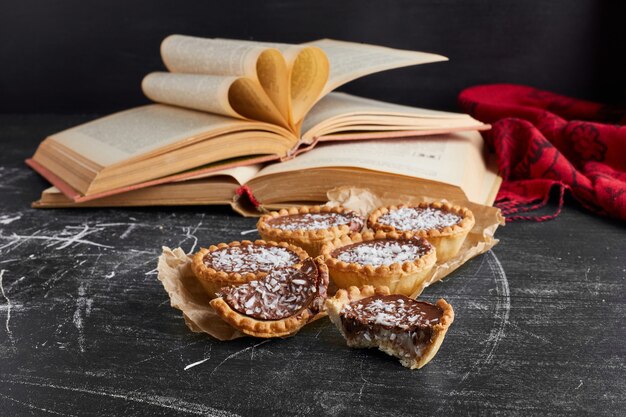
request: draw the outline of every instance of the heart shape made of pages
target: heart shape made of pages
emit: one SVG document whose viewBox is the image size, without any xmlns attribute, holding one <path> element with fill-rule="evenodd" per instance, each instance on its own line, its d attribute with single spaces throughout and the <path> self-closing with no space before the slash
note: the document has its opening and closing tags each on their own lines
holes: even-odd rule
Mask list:
<svg viewBox="0 0 626 417">
<path fill-rule="evenodd" d="M 172 35 L 164 40 L 161 46 L 163 61 L 170 72 L 154 72 L 144 78 L 142 85 L 145 94 L 154 101 L 177 105 L 227 116 L 266 122 L 280 126 L 296 134 L 304 117 L 320 97 L 328 80 L 330 68 L 327 56 L 320 48 L 314 46 L 277 44 L 219 39 L 205 39 L 176 35 Z"/>
</svg>

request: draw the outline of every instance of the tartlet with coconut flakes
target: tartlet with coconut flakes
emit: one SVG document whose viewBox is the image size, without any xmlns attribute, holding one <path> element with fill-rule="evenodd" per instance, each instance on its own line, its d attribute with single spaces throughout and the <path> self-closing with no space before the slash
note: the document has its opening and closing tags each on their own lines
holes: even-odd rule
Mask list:
<svg viewBox="0 0 626 417">
<path fill-rule="evenodd" d="M 444 202 L 434 202 L 432 203 L 422 203 L 411 206 L 404 205 L 381 207 L 372 212 L 368 219 L 368 227 L 376 231 L 391 232 L 410 232 L 426 239 L 437 249 L 437 261 L 444 262 L 457 255 L 468 234 L 475 224 L 474 214 L 468 208 Z"/>
<path fill-rule="evenodd" d="M 314 206 L 308 207 L 296 207 L 268 213 L 260 218 L 257 224 L 257 228 L 262 238 L 266 240 L 289 243 L 301 247 L 312 257 L 318 256 L 323 245 L 329 241 L 354 232 L 360 232 L 365 224 L 365 219 L 355 212 L 342 207 Z"/>
<path fill-rule="evenodd" d="M 437 353 L 454 318 L 453 307 L 441 298 L 434 304 L 390 293 L 388 288 L 366 286 L 361 288 L 351 287 L 347 290 L 338 290 L 335 296 L 326 300 L 326 308 L 330 319 L 342 334 L 350 347 L 363 348 L 377 347 L 382 351 L 399 359 L 402 365 L 411 369 L 420 368 L 429 362 Z"/>
<path fill-rule="evenodd" d="M 259 280 L 275 269 L 285 268 L 299 264 L 309 256 L 303 249 L 287 243 L 267 242 L 263 240 L 252 241 L 244 240 L 228 243 L 222 243 L 201 249 L 193 257 L 191 266 L 193 273 L 211 298 L 214 298 L 220 289 L 229 285 L 240 285 L 253 280 Z"/>
<path fill-rule="evenodd" d="M 299 265 L 273 270 L 260 280 L 256 280 L 237 286 L 232 285 L 221 289 L 210 303 L 216 313 L 230 325 L 248 335 L 266 338 L 291 336 L 312 320 L 325 315 L 324 305 L 329 281 L 327 268 L 322 259 L 307 258 Z"/>
<path fill-rule="evenodd" d="M 394 293 L 410 296 L 423 285 L 436 261 L 436 249 L 426 240 L 409 233 L 379 232 L 356 233 L 336 239 L 323 246 L 322 253 L 328 267 L 331 280 L 340 288 L 347 288 L 351 286 L 361 287 L 365 285 L 386 286 Z"/>
</svg>

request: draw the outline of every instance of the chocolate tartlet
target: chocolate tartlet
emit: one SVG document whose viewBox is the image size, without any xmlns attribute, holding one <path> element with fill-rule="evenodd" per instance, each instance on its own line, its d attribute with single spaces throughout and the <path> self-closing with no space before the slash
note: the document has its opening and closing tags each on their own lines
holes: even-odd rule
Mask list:
<svg viewBox="0 0 626 417">
<path fill-rule="evenodd" d="M 264 278 L 236 286 L 229 286 L 221 289 L 217 298 L 210 301 L 211 305 L 219 316 L 232 326 L 249 335 L 257 337 L 282 337 L 294 334 L 302 327 L 317 317 L 324 314 L 324 302 L 326 298 L 329 279 L 327 267 L 321 259 L 306 258 L 301 264 L 271 271 Z"/>
<path fill-rule="evenodd" d="M 334 297 L 327 300 L 326 304 L 329 317 L 345 338 L 349 347 L 364 348 L 377 347 L 384 352 L 398 358 L 403 366 L 413 369 L 424 367 L 436 354 L 454 317 L 453 308 L 442 298 L 435 304 L 416 300 L 400 295 L 390 295 L 388 287 L 375 288 L 371 286 L 366 286 L 360 289 L 352 286 L 349 290 L 339 290 Z"/>
<path fill-rule="evenodd" d="M 308 257 L 305 251 L 298 247 L 284 243 L 268 242 L 261 240 L 253 242 L 245 240 L 240 242 L 233 242 L 229 244 L 222 243 L 202 249 L 193 256 L 192 267 L 194 274 L 212 298 L 223 287 L 230 285 L 240 285 L 249 281 L 259 279 L 275 269 L 289 267 L 300 263 Z"/>
<path fill-rule="evenodd" d="M 409 296 L 420 288 L 436 261 L 436 250 L 429 242 L 424 239 L 408 233 L 403 234 L 394 232 L 386 233 L 380 231 L 375 233 L 356 233 L 336 239 L 323 246 L 322 253 L 328 266 L 331 279 L 340 288 L 347 288 L 351 286 L 361 287 L 365 285 L 388 286 L 392 292 Z"/>
<path fill-rule="evenodd" d="M 426 239 L 437 248 L 437 258 L 438 262 L 444 262 L 457 255 L 469 232 L 475 224 L 474 214 L 467 208 L 443 202 L 435 202 L 433 203 L 421 203 L 415 206 L 391 206 L 379 208 L 370 214 L 367 226 L 376 231 L 382 231 L 411 232 Z"/>
<path fill-rule="evenodd" d="M 314 206 L 285 209 L 262 216 L 257 223 L 257 228 L 262 238 L 268 240 L 290 243 L 301 247 L 306 250 L 309 255 L 314 257 L 319 255 L 322 246 L 327 242 L 353 232 L 360 232 L 365 224 L 365 219 L 356 213 L 345 208 L 341 207 Z"/>
</svg>

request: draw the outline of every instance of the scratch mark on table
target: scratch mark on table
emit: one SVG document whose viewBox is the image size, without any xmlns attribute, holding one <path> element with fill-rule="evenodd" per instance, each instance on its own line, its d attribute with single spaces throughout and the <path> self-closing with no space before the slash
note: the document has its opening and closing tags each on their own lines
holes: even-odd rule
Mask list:
<svg viewBox="0 0 626 417">
<path fill-rule="evenodd" d="M 5 324 L 6 332 L 11 342 L 15 347 L 15 343 L 14 339 L 13 334 L 10 328 L 10 322 L 11 316 L 12 304 L 10 300 L 6 294 L 3 283 L 4 275 L 7 270 L 3 269 L 0 272 L 0 291 L 2 295 L 6 301 L 7 309 Z"/>
<path fill-rule="evenodd" d="M 484 365 L 491 362 L 496 349 L 501 340 L 504 336 L 504 331 L 509 318 L 511 304 L 508 280 L 505 272 L 499 260 L 493 251 L 489 250 L 484 256 L 489 256 L 487 262 L 494 276 L 494 281 L 496 285 L 497 300 L 494 313 L 495 319 L 495 324 L 486 340 L 486 345 L 479 357 L 461 379 L 460 384 L 467 380 L 470 375 L 478 373 Z M 446 399 L 444 400 L 436 412 L 441 411 L 445 405 Z"/>
<path fill-rule="evenodd" d="M 595 289 L 592 289 L 590 284 L 589 281 L 589 274 L 591 270 L 591 267 L 589 267 L 585 270 L 584 277 L 585 285 L 589 294 L 590 294 L 597 297 L 598 296 L 598 292 L 597 285 Z"/>
<path fill-rule="evenodd" d="M 193 253 L 196 247 L 198 242 L 198 238 L 194 235 L 203 223 L 201 220 L 194 228 L 195 229 L 191 230 L 191 226 L 184 227 L 183 230 L 185 233 L 185 239 L 179 242 L 178 247 L 180 247 L 181 246 L 183 242 L 185 242 L 189 239 L 193 239 L 193 244 L 189 251 L 186 253 L 189 254 Z M 204 214 L 203 213 L 202 218 L 204 218 Z"/>
<path fill-rule="evenodd" d="M 493 357 L 496 348 L 504 335 L 504 330 L 508 322 L 511 304 L 508 280 L 505 272 L 499 260 L 493 251 L 489 250 L 484 256 L 490 256 L 487 260 L 489 267 L 494 275 L 494 281 L 496 285 L 497 300 L 494 313 L 495 319 L 495 324 L 486 340 L 486 345 L 483 349 L 479 358 L 472 364 L 470 368 L 464 375 L 458 385 L 462 385 L 470 375 L 479 373 L 484 365 L 490 363 Z M 446 396 L 434 414 L 438 414 L 445 406 L 448 398 Z M 458 392 L 455 388 L 454 392 Z"/>
<path fill-rule="evenodd" d="M 510 321 L 507 324 L 515 328 L 526 335 L 530 336 L 547 344 L 552 344 L 552 342 L 548 339 L 542 336 L 535 334 L 535 333 L 528 330 L 522 328 L 515 323 Z"/>
<path fill-rule="evenodd" d="M 128 225 L 127 229 L 120 235 L 120 239 L 126 239 L 130 234 L 137 226 L 137 224 L 133 223 L 129 225 Z"/>
<path fill-rule="evenodd" d="M 359 391 L 358 397 L 358 401 L 360 402 L 362 397 L 363 392 L 365 388 L 368 384 L 375 386 L 384 386 L 384 384 L 371 382 L 365 378 L 363 374 L 364 370 L 364 363 L 365 357 L 367 354 L 367 352 L 362 352 L 360 364 L 359 375 L 360 378 L 363 382 Z"/>
<path fill-rule="evenodd" d="M 245 235 L 259 231 L 255 228 L 255 229 L 246 230 L 239 233 L 242 235 Z"/>
<path fill-rule="evenodd" d="M 223 410 L 218 409 L 201 404 L 178 399 L 176 398 L 150 394 L 134 391 L 132 393 L 125 393 L 122 391 L 108 391 L 99 389 L 95 389 L 67 386 L 54 384 L 15 380 L 5 380 L 0 380 L 3 383 L 15 384 L 67 391 L 95 395 L 150 405 L 180 412 L 197 415 L 221 417 L 237 417 L 240 415 Z"/>
<path fill-rule="evenodd" d="M 44 412 L 50 414 L 58 415 L 63 416 L 69 416 L 76 417 L 76 415 L 72 414 L 68 414 L 57 412 L 56 411 L 44 408 L 38 407 L 32 404 L 18 400 L 12 397 L 0 393 L 0 397 L 4 398 L 8 400 L 24 406 L 31 409 Z"/>
<path fill-rule="evenodd" d="M 207 357 L 201 360 L 188 365 L 184 367 L 184 369 L 185 371 L 193 367 L 201 364 L 207 361 L 211 358 L 211 351 L 212 349 L 210 344 L 209 347 L 209 353 Z"/>
<path fill-rule="evenodd" d="M 160 354 L 151 356 L 135 363 L 135 365 L 142 364 L 142 363 L 150 361 L 157 358 L 160 358 L 170 353 L 172 353 L 181 350 L 198 343 L 205 341 L 205 339 L 201 339 L 196 341 L 185 344 L 184 346 L 169 350 Z M 169 298 L 165 301 L 169 302 Z"/>
<path fill-rule="evenodd" d="M 190 364 L 184 367 L 184 369 L 185 371 L 196 366 L 201 364 L 209 360 L 210 358 L 210 356 L 201 360 Z"/>
<path fill-rule="evenodd" d="M 320 328 L 316 333 L 314 337 L 316 339 L 318 339 L 321 333 L 326 329 L 332 325 L 328 323 L 323 326 L 320 327 Z"/>
<path fill-rule="evenodd" d="M 19 260 L 21 259 L 15 258 L 11 258 L 13 259 L 8 259 L 0 261 L 0 264 L 14 262 Z"/>
<path fill-rule="evenodd" d="M 0 233 L 0 239 L 10 241 L 1 246 L 0 245 L 0 250 L 9 249 L 14 249 L 26 242 L 32 240 L 42 240 L 48 243 L 45 247 L 53 247 L 58 244 L 54 249 L 59 250 L 64 249 L 72 245 L 82 244 L 92 246 L 113 249 L 113 246 L 102 244 L 85 239 L 83 238 L 89 235 L 104 230 L 101 228 L 92 228 L 85 224 L 82 229 L 74 235 L 66 236 L 72 227 L 68 227 L 60 233 L 50 236 L 40 235 L 41 230 L 39 230 L 30 235 L 19 235 L 14 233 L 8 236 L 6 236 Z"/>
<path fill-rule="evenodd" d="M 267 339 L 256 344 L 243 349 L 230 355 L 227 357 L 216 366 L 212 371 L 210 375 L 211 376 L 225 363 L 229 360 L 241 354 L 250 350 L 254 350 L 255 348 L 271 341 L 271 339 Z M 253 352 L 250 354 L 253 355 Z"/>
<path fill-rule="evenodd" d="M 496 290 L 498 296 L 496 301 L 495 314 L 497 322 L 496 329 L 491 332 L 487 341 L 492 343 L 484 362 L 489 363 L 492 361 L 494 353 L 500 341 L 504 335 L 504 330 L 508 322 L 511 304 L 508 280 L 505 272 L 499 260 L 493 251 L 489 250 L 488 254 L 494 262 L 487 260 L 490 267 L 495 274 Z"/>
<path fill-rule="evenodd" d="M 22 213 L 17 213 L 12 217 L 9 216 L 11 215 L 4 215 L 0 216 L 0 224 L 4 225 L 8 225 L 15 221 L 20 220 L 22 217 Z"/>
<path fill-rule="evenodd" d="M 86 291 L 83 283 L 81 283 L 78 289 L 78 296 L 76 299 L 76 308 L 73 317 L 73 322 L 78 332 L 78 337 L 77 339 L 79 348 L 81 352 L 85 352 L 85 340 L 84 331 L 83 314 L 87 315 L 87 314 L 91 309 L 91 301 L 86 296 Z"/>
</svg>

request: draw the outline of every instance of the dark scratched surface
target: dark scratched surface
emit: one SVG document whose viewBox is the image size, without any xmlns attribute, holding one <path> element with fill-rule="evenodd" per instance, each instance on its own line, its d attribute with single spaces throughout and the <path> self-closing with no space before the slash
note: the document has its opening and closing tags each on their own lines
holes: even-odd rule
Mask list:
<svg viewBox="0 0 626 417">
<path fill-rule="evenodd" d="M 191 251 L 202 245 L 253 237 L 240 232 L 254 228 L 255 220 L 243 218 L 222 207 L 134 209 L 32 210 L 29 205 L 47 185 L 22 163 L 45 135 L 87 119 L 79 116 L 0 116 L 0 415 L 207 415 L 212 416 L 303 415 L 536 415 L 624 415 L 626 409 L 625 332 L 626 229 L 621 224 L 589 215 L 575 207 L 567 207 L 559 218 L 551 222 L 509 224 L 496 232 L 500 242 L 492 251 L 469 262 L 444 281 L 426 290 L 423 297 L 431 301 L 443 295 L 454 307 L 457 316 L 437 357 L 422 370 L 408 371 L 395 360 L 376 350 L 351 350 L 326 319 L 311 324 L 294 337 L 282 340 L 241 339 L 223 343 L 187 330 L 179 311 L 172 309 L 154 270 L 162 244 Z"/>
</svg>

